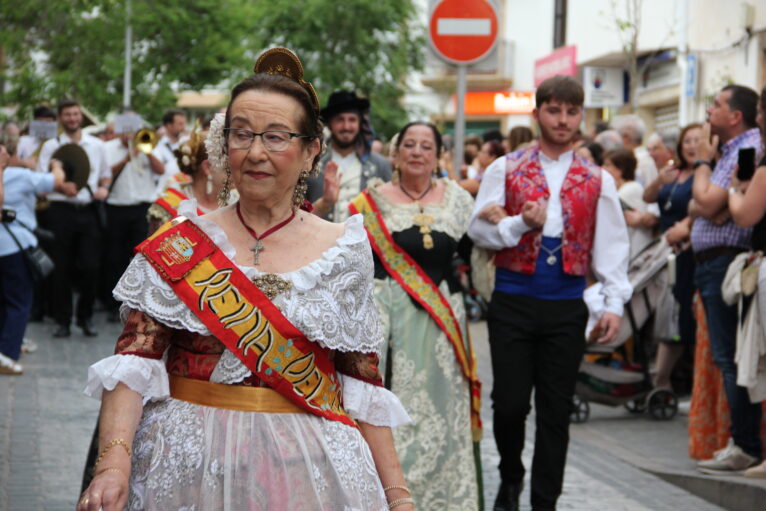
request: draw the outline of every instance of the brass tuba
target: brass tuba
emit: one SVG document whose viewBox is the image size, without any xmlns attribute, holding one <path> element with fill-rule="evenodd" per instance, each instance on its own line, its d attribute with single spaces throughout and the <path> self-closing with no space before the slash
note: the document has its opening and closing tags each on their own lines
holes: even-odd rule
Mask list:
<svg viewBox="0 0 766 511">
<path fill-rule="evenodd" d="M 135 147 L 140 151 L 146 154 L 151 153 L 158 143 L 159 138 L 154 130 L 148 128 L 144 128 L 136 132 L 133 140 Z"/>
</svg>

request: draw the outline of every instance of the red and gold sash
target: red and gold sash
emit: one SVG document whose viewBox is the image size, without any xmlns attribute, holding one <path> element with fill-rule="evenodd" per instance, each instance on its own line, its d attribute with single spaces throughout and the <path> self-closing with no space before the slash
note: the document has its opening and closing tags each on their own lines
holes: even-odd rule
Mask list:
<svg viewBox="0 0 766 511">
<path fill-rule="evenodd" d="M 162 226 L 136 249 L 145 256 L 178 296 L 219 340 L 231 351 L 259 378 L 272 388 L 306 411 L 325 418 L 356 426 L 343 408 L 341 386 L 328 350 L 311 341 L 291 323 L 279 310 L 194 223 L 182 216 Z"/>
<path fill-rule="evenodd" d="M 480 413 L 481 384 L 476 375 L 476 360 L 469 340 L 465 340 L 458 320 L 448 301 L 431 279 L 409 254 L 396 244 L 387 228 L 375 201 L 367 191 L 363 191 L 349 204 L 349 209 L 352 214 L 361 213 L 364 219 L 364 224 L 372 247 L 388 273 L 397 281 L 408 294 L 424 308 L 444 333 L 452 345 L 459 366 L 470 385 L 472 426 L 475 440 L 480 439 L 482 427 Z"/>
<path fill-rule="evenodd" d="M 154 202 L 170 214 L 170 217 L 173 218 L 177 216 L 177 210 L 181 202 L 190 199 L 176 188 L 171 187 L 166 190 L 164 195 Z M 200 216 L 204 214 L 198 207 L 197 212 Z"/>
</svg>

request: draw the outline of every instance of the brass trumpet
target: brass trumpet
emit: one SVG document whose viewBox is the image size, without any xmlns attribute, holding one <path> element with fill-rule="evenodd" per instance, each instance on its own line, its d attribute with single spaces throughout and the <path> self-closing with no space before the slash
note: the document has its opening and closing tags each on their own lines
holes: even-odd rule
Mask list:
<svg viewBox="0 0 766 511">
<path fill-rule="evenodd" d="M 148 128 L 144 128 L 135 133 L 133 141 L 135 147 L 140 151 L 146 154 L 151 153 L 158 143 L 159 138 L 154 130 Z"/>
</svg>

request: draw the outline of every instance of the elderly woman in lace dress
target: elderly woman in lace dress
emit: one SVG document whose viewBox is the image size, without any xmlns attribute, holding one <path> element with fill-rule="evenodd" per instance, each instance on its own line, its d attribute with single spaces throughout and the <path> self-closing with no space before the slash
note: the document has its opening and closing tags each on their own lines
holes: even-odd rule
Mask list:
<svg viewBox="0 0 766 511">
<path fill-rule="evenodd" d="M 402 401 L 414 423 L 394 430 L 395 444 L 414 498 L 421 509 L 467 511 L 479 509 L 478 464 L 473 450 L 480 437 L 479 404 L 480 391 L 471 344 L 467 334 L 466 317 L 459 285 L 454 275 L 453 260 L 459 242 L 466 232 L 473 207 L 472 197 L 453 180 L 436 178 L 438 157 L 442 148 L 441 135 L 431 123 L 415 122 L 405 126 L 396 138 L 394 180 L 390 183 L 375 181 L 353 201 L 350 211 L 362 213 L 375 255 L 375 296 L 383 319 L 386 340 L 384 380 L 386 384 Z"/>
<path fill-rule="evenodd" d="M 179 217 L 161 227 L 143 244 L 113 293 L 122 303 L 124 329 L 113 355 L 91 366 L 86 393 L 102 397 L 98 459 L 94 479 L 79 500 L 78 511 L 137 509 L 186 510 L 383 510 L 410 511 L 415 508 L 394 449 L 391 428 L 410 421 L 396 396 L 381 386 L 377 363 L 383 333 L 373 299 L 373 260 L 360 216 L 333 225 L 301 209 L 307 177 L 315 172 L 321 147 L 318 102 L 312 86 L 303 80 L 301 63 L 291 51 L 276 47 L 260 56 L 253 75 L 234 87 L 225 117 L 214 120 L 208 138 L 208 156 L 212 164 L 230 173 L 226 189 L 233 184 L 241 200 L 200 217 L 194 200 L 180 204 Z"/>
</svg>

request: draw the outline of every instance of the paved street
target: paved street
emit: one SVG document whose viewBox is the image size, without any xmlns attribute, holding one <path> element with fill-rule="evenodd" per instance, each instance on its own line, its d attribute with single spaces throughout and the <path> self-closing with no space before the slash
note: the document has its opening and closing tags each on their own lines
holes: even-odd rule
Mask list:
<svg viewBox="0 0 766 511">
<path fill-rule="evenodd" d="M 0 511 L 73 510 L 78 494 L 82 469 L 98 409 L 98 403 L 81 395 L 89 364 L 111 353 L 119 328 L 104 322 L 103 315 L 97 315 L 96 326 L 100 334 L 97 338 L 85 339 L 77 335 L 65 340 L 53 339 L 50 335 L 54 327 L 51 323 L 30 325 L 28 336 L 39 343 L 39 351 L 21 358 L 27 372 L 21 377 L 0 377 Z M 599 427 L 635 428 L 642 431 L 655 423 L 644 417 L 634 417 L 622 422 L 622 412 L 593 407 L 591 422 L 574 427 L 564 491 L 559 508 L 563 511 L 650 511 L 679 510 L 712 511 L 721 509 L 649 474 L 610 454 L 615 447 L 600 442 Z M 482 448 L 484 471 L 486 509 L 490 509 L 498 486 L 497 455 L 493 437 L 489 396 L 491 376 L 484 324 L 475 324 L 473 330 L 484 387 L 483 417 L 486 430 Z M 522 509 L 529 511 L 529 495 L 525 490 Z M 528 438 L 527 464 L 532 453 Z M 533 436 L 533 422 L 527 432 Z"/>
<path fill-rule="evenodd" d="M 629 416 L 628 412 L 591 404 L 591 418 L 588 423 L 572 426 L 568 462 L 565 473 L 564 492 L 558 503 L 558 511 L 674 511 L 683 510 L 714 511 L 722 509 L 627 463 L 609 452 L 600 440 L 607 437 L 602 434 L 587 434 L 602 426 L 600 419 L 613 418 L 616 413 L 622 416 Z M 499 459 L 493 437 L 490 394 L 492 377 L 485 323 L 472 324 L 471 335 L 476 349 L 480 377 L 483 383 L 482 417 L 485 429 L 482 444 L 482 463 L 484 470 L 485 510 L 490 511 L 499 485 L 499 475 L 496 467 Z M 523 457 L 527 472 L 524 491 L 521 498 L 522 511 L 529 511 L 529 474 L 534 443 L 534 417 L 530 416 L 526 429 L 527 435 Z M 629 421 L 643 423 L 639 428 L 645 430 L 658 423 L 646 417 L 631 417 Z M 618 427 L 623 425 L 611 424 Z"/>
</svg>

